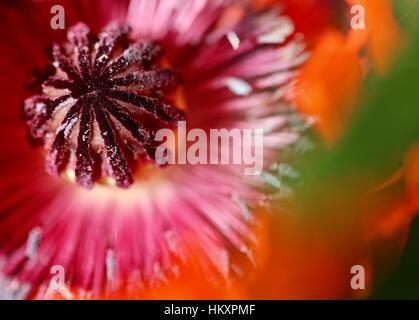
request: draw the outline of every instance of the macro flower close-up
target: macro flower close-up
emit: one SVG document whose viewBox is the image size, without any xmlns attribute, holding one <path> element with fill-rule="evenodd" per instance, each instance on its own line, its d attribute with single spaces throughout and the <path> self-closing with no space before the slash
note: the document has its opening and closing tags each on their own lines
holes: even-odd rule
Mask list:
<svg viewBox="0 0 419 320">
<path fill-rule="evenodd" d="M 416 68 L 414 24 L 415 3 L 405 0 L 395 4 L 388 0 L 61 0 L 5 0 L 0 3 L 0 177 L 0 299 L 356 299 L 387 295 L 409 237 L 409 228 L 419 208 L 417 198 L 418 170 L 416 93 L 404 76 Z"/>
</svg>

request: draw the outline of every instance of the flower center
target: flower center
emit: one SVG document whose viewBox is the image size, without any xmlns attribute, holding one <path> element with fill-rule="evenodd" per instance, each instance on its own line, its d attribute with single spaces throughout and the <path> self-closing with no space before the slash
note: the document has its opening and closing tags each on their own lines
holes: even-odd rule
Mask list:
<svg viewBox="0 0 419 320">
<path fill-rule="evenodd" d="M 68 30 L 68 41 L 62 45 L 53 44 L 51 55 L 52 67 L 48 65 L 46 76 L 42 81 L 42 94 L 33 96 L 25 100 L 23 111 L 28 128 L 31 141 L 42 143 L 47 151 L 46 168 L 49 173 L 56 175 L 73 172 L 77 183 L 83 187 L 90 188 L 97 182 L 111 177 L 118 187 L 127 188 L 133 183 L 133 171 L 144 165 L 155 164 L 155 144 L 154 133 L 157 128 L 167 125 L 173 126 L 180 120 L 184 120 L 184 113 L 170 103 L 174 90 L 180 83 L 180 76 L 172 70 L 161 66 L 163 51 L 159 44 L 150 42 L 134 42 L 129 39 L 129 27 L 122 25 L 112 24 L 105 28 L 94 40 L 91 36 L 89 28 L 81 22 Z"/>
</svg>

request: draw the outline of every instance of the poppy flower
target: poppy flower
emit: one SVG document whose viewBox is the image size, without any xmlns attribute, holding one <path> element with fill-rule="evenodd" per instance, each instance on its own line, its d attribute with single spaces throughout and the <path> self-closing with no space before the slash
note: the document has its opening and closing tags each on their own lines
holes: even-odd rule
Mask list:
<svg viewBox="0 0 419 320">
<path fill-rule="evenodd" d="M 252 210 L 259 197 L 257 190 L 260 180 L 256 177 L 243 177 L 242 166 L 227 165 L 168 165 L 162 167 L 156 163 L 154 134 L 158 128 L 174 128 L 179 121 L 186 121 L 189 128 L 201 128 L 207 132 L 214 128 L 261 128 L 265 130 L 264 151 L 266 166 L 282 148 L 298 139 L 298 130 L 291 120 L 295 114 L 291 99 L 296 72 L 308 57 L 302 38 L 295 35 L 293 22 L 275 9 L 256 11 L 240 2 L 224 0 L 204 0 L 164 1 L 152 0 L 98 1 L 64 1 L 66 31 L 50 29 L 52 1 L 5 1 L 0 6 L 1 59 L 0 158 L 0 293 L 5 298 L 48 298 L 57 296 L 52 280 L 57 266 L 64 272 L 64 285 L 59 288 L 58 295 L 67 298 L 111 297 L 115 292 L 137 292 L 140 296 L 171 278 L 180 277 L 191 261 L 206 276 L 225 280 L 239 276 L 241 270 L 235 259 L 251 264 L 254 234 Z"/>
</svg>

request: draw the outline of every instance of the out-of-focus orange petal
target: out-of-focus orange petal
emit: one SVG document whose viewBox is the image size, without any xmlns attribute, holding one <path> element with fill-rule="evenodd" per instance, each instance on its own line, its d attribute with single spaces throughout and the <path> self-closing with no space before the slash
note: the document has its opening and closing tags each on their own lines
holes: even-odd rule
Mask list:
<svg viewBox="0 0 419 320">
<path fill-rule="evenodd" d="M 385 183 L 384 188 L 379 188 L 371 192 L 366 195 L 364 234 L 365 239 L 368 241 L 372 241 L 378 239 L 382 239 L 391 238 L 399 236 L 400 241 L 400 250 L 404 245 L 404 243 L 412 216 L 410 209 L 409 202 L 405 197 L 403 191 L 402 179 L 399 179 L 392 185 Z"/>
<path fill-rule="evenodd" d="M 352 41 L 348 42 L 344 35 L 334 29 L 330 29 L 322 35 L 313 51 L 311 58 L 303 68 L 300 77 L 295 96 L 297 105 L 303 113 L 313 116 L 317 118 L 317 127 L 320 132 L 327 140 L 332 141 L 339 136 L 343 128 L 343 124 L 348 117 L 355 101 L 362 81 L 362 72 L 359 58 L 357 48 Z"/>
<path fill-rule="evenodd" d="M 368 223 L 366 229 L 367 238 L 380 238 L 391 237 L 396 234 L 404 233 L 406 238 L 410 223 L 419 210 L 419 145 L 416 145 L 407 152 L 404 163 L 404 168 L 400 170 L 383 184 L 371 191 L 367 198 L 368 204 L 366 208 Z"/>
<path fill-rule="evenodd" d="M 392 9 L 391 1 L 387 0 L 346 0 L 349 5 L 360 5 L 364 7 L 366 16 L 366 30 L 355 30 L 355 32 L 361 34 L 367 32 L 369 37 L 368 42 L 368 52 L 373 62 L 375 68 L 379 73 L 383 73 L 387 70 L 393 59 L 398 47 L 400 46 L 402 37 L 400 29 L 394 17 Z"/>
<path fill-rule="evenodd" d="M 331 234 L 318 224 L 304 222 L 295 215 L 282 212 L 275 212 L 269 223 L 269 238 L 266 263 L 258 266 L 255 276 L 248 280 L 245 287 L 253 299 L 335 299 L 352 297 L 357 298 L 366 296 L 370 290 L 371 266 L 363 248 L 356 239 L 351 239 L 351 234 L 339 235 L 340 239 Z M 356 291 L 350 287 L 352 265 L 362 264 L 366 272 L 366 290 Z"/>
<path fill-rule="evenodd" d="M 365 8 L 367 30 L 351 30 L 345 35 L 330 28 L 318 37 L 311 58 L 302 70 L 299 84 L 296 91 L 296 102 L 302 113 L 317 117 L 317 129 L 327 141 L 332 142 L 340 136 L 355 103 L 360 89 L 363 76 L 361 53 L 363 49 L 367 49 L 368 55 L 374 67 L 379 73 L 383 73 L 388 67 L 401 41 L 401 32 L 393 16 L 391 4 L 389 0 L 346 0 L 349 5 L 361 5 Z"/>
<path fill-rule="evenodd" d="M 371 190 L 366 196 L 366 200 L 363 229 L 365 242 L 373 244 L 380 241 L 382 249 L 381 260 L 384 256 L 386 261 L 382 263 L 385 266 L 395 262 L 398 258 L 406 244 L 410 225 L 414 217 L 418 214 L 419 208 L 419 144 L 411 148 L 405 156 L 404 167 L 397 172 L 391 177 L 377 187 Z"/>
</svg>

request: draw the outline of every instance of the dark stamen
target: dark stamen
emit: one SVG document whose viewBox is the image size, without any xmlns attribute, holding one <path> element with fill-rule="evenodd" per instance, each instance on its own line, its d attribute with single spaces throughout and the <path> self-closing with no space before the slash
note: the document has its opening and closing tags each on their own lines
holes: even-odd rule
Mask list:
<svg viewBox="0 0 419 320">
<path fill-rule="evenodd" d="M 108 81 L 108 85 L 112 87 L 125 86 L 136 86 L 137 89 L 143 91 L 153 91 L 166 90 L 172 88 L 180 83 L 180 78 L 178 74 L 169 69 L 164 69 L 160 70 L 154 70 L 150 71 L 138 72 L 131 73 L 122 77 L 117 78 L 113 78 Z"/>
<path fill-rule="evenodd" d="M 68 44 L 52 46 L 52 57 L 55 74 L 49 72 L 49 77 L 42 82 L 44 94 L 30 97 L 24 103 L 23 114 L 28 126 L 31 137 L 34 141 L 43 141 L 49 150 L 46 163 L 47 171 L 57 176 L 66 168 L 75 170 L 76 182 L 83 187 L 92 188 L 95 179 L 108 172 L 116 181 L 117 186 L 125 188 L 133 183 L 132 172 L 129 163 L 144 163 L 133 158 L 140 156 L 154 161 L 156 145 L 154 138 L 155 125 L 139 122 L 144 112 L 151 114 L 160 123 L 174 125 L 185 117 L 183 112 L 159 97 L 170 92 L 181 83 L 180 75 L 171 70 L 158 67 L 163 52 L 161 46 L 153 42 L 129 43 L 128 34 L 130 30 L 127 26 L 112 24 L 99 34 L 97 42 L 93 44 L 89 28 L 81 22 L 68 30 Z M 78 134 L 72 134 L 77 128 Z"/>
<path fill-rule="evenodd" d="M 76 52 L 78 56 L 78 63 L 82 74 L 85 79 L 88 80 L 90 79 L 91 62 L 90 59 L 89 37 L 90 29 L 84 24 L 80 23 L 70 28 L 68 34 L 68 38 L 69 42 L 76 46 Z"/>
<path fill-rule="evenodd" d="M 53 45 L 52 53 L 54 60 L 54 67 L 59 68 L 66 73 L 69 78 L 75 82 L 85 83 L 84 81 L 76 70 L 72 64 L 71 60 L 63 53 L 63 49 L 57 44 Z"/>
<path fill-rule="evenodd" d="M 140 95 L 130 92 L 118 90 L 107 90 L 105 92 L 107 96 L 114 98 L 122 102 L 128 103 L 133 105 L 137 107 L 142 111 L 152 114 L 155 118 L 166 123 L 174 125 L 179 121 L 181 121 L 185 119 L 184 113 L 178 109 L 161 101 L 157 99 L 144 96 Z"/>
<path fill-rule="evenodd" d="M 97 52 L 95 56 L 94 69 L 95 67 L 94 74 L 95 75 L 99 74 L 104 66 L 109 62 L 110 58 L 110 54 L 114 48 L 120 41 L 124 40 L 131 29 L 127 26 L 123 26 L 116 24 L 112 24 L 99 34 L 99 40 L 97 44 Z"/>
<path fill-rule="evenodd" d="M 144 69 L 148 69 L 153 62 L 160 58 L 162 51 L 161 47 L 153 43 L 141 43 L 132 45 L 128 48 L 112 63 L 106 68 L 101 78 L 107 78 L 115 75 L 122 72 L 129 66 L 137 64 Z"/>
<path fill-rule="evenodd" d="M 147 152 L 148 156 L 152 159 L 154 159 L 155 154 L 154 139 L 153 135 L 149 132 L 137 121 L 135 121 L 127 111 L 119 107 L 110 100 L 105 98 L 103 104 L 108 112 L 120 122 L 132 135 L 137 141 L 141 143 Z"/>
<path fill-rule="evenodd" d="M 81 105 L 80 103 L 75 103 L 69 110 L 57 131 L 54 141 L 48 155 L 46 163 L 46 167 L 48 172 L 54 175 L 58 175 L 63 168 L 65 160 L 68 155 L 68 140 L 71 133 L 74 127 L 77 122 L 80 113 Z"/>
<path fill-rule="evenodd" d="M 115 134 L 112 128 L 108 117 L 106 113 L 103 113 L 100 109 L 96 107 L 95 110 L 96 119 L 99 125 L 102 137 L 105 143 L 106 151 L 106 155 L 110 165 L 112 169 L 112 175 L 115 179 L 118 186 L 124 188 L 129 187 L 132 183 L 132 177 L 131 172 L 128 166 L 124 155 L 121 150 L 119 145 L 116 139 Z"/>
<path fill-rule="evenodd" d="M 83 106 L 83 107 L 78 136 L 76 154 L 76 159 L 77 159 L 75 172 L 76 176 L 76 181 L 81 185 L 87 188 L 91 188 L 93 185 L 93 176 L 94 160 L 92 156 L 91 146 L 92 130 L 93 117 L 92 106 L 91 104 L 87 104 Z"/>
<path fill-rule="evenodd" d="M 34 100 L 30 98 L 25 101 L 24 108 L 24 112 L 27 119 L 27 123 L 31 137 L 36 140 L 44 137 L 46 133 L 44 126 L 47 121 L 51 119 L 53 114 L 57 107 L 68 102 L 72 99 L 72 95 L 67 95 L 59 98 L 55 100 L 48 100 L 47 98 L 39 99 Z"/>
</svg>

